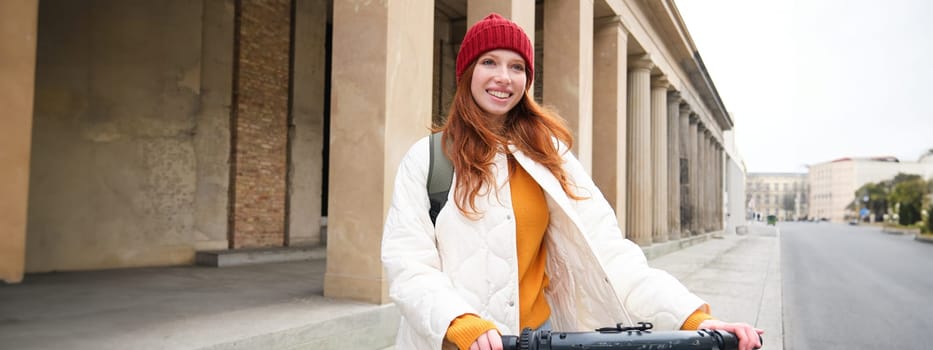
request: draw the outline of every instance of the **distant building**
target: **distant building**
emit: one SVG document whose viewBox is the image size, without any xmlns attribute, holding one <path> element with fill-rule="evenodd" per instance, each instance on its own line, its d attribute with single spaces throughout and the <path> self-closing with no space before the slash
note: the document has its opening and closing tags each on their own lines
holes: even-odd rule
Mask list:
<svg viewBox="0 0 933 350">
<path fill-rule="evenodd" d="M 855 216 L 856 211 L 845 209 L 856 199 L 854 192 L 866 183 L 892 179 L 899 173 L 919 175 L 927 179 L 933 176 L 933 158 L 927 153 L 916 162 L 902 162 L 894 157 L 877 157 L 855 158 L 848 157 L 822 163 L 811 165 L 809 169 L 810 197 L 810 215 L 818 219 L 825 218 L 835 222 L 844 222 L 847 218 Z"/>
<path fill-rule="evenodd" d="M 758 218 L 763 219 L 770 215 L 775 215 L 780 220 L 798 220 L 807 215 L 809 199 L 809 187 L 807 183 L 807 174 L 803 173 L 749 173 L 747 177 L 746 194 L 748 213 L 748 219 Z"/>
</svg>

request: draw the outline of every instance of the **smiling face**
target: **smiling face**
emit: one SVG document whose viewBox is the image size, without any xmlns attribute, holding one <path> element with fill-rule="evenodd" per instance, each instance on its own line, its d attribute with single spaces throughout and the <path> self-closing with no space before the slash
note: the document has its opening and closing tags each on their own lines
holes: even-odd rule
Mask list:
<svg viewBox="0 0 933 350">
<path fill-rule="evenodd" d="M 491 117 L 498 118 L 504 117 L 524 96 L 527 77 L 525 69 L 525 60 L 516 52 L 504 49 L 498 49 L 484 53 L 478 57 L 473 72 L 471 83 L 471 92 L 474 100 L 481 109 Z"/>
</svg>

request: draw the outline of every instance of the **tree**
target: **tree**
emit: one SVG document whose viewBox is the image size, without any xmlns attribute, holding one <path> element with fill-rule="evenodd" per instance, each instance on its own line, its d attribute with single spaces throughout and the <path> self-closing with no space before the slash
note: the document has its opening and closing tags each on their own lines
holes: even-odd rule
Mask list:
<svg viewBox="0 0 933 350">
<path fill-rule="evenodd" d="M 889 188 L 886 180 L 878 183 L 866 183 L 854 192 L 855 200 L 846 208 L 857 212 L 863 206 L 867 207 L 875 218 L 875 221 L 881 221 L 888 208 L 888 202 Z M 864 196 L 868 196 L 868 201 L 864 202 Z"/>
<path fill-rule="evenodd" d="M 922 176 L 914 174 L 899 173 L 893 178 L 892 183 L 893 181 L 892 185 L 895 186 L 900 183 L 909 181 L 922 180 Z"/>
<path fill-rule="evenodd" d="M 899 203 L 899 224 L 904 225 L 915 225 L 921 218 L 921 210 L 926 192 L 927 183 L 922 177 L 915 175 L 898 174 L 894 180 L 895 185 L 888 198 L 891 203 Z"/>
<path fill-rule="evenodd" d="M 927 180 L 926 196 L 924 196 L 924 204 L 927 208 L 927 217 L 926 219 L 927 233 L 933 233 L 933 178 L 931 178 L 928 182 Z M 933 154 L 933 149 L 928 153 Z"/>
<path fill-rule="evenodd" d="M 929 233 L 933 233 L 933 205 L 930 205 L 927 210 L 927 232 Z"/>
<path fill-rule="evenodd" d="M 927 183 L 926 193 L 927 195 L 927 204 L 933 204 L 933 203 L 930 202 L 933 201 L 933 177 L 931 177 Z"/>
</svg>

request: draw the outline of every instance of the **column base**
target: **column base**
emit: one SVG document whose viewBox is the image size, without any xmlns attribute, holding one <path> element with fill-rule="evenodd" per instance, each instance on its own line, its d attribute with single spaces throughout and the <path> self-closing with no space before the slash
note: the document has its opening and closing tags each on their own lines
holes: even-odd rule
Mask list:
<svg viewBox="0 0 933 350">
<path fill-rule="evenodd" d="M 388 297 L 388 282 L 383 278 L 372 278 L 326 273 L 324 281 L 324 296 L 329 297 L 355 300 L 369 303 L 378 304 L 385 304 L 391 302 Z"/>
</svg>

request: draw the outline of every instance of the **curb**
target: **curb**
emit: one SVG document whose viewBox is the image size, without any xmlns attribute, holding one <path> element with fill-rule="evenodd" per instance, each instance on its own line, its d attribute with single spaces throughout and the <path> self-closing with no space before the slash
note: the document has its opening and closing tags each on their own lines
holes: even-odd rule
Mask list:
<svg viewBox="0 0 933 350">
<path fill-rule="evenodd" d="M 913 229 L 891 228 L 881 228 L 883 233 L 899 235 L 912 235 L 919 236 L 920 234 L 920 230 L 918 229 Z"/>
</svg>

